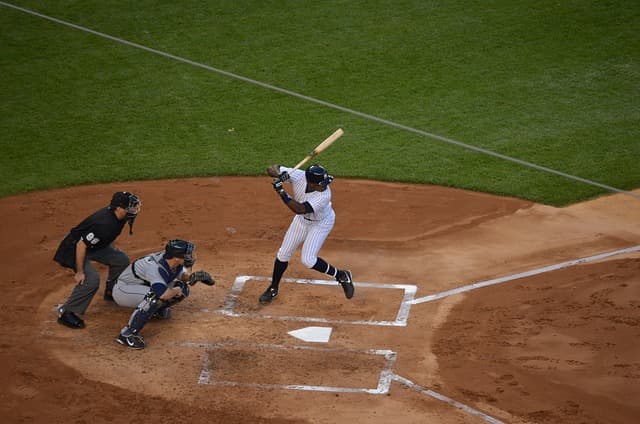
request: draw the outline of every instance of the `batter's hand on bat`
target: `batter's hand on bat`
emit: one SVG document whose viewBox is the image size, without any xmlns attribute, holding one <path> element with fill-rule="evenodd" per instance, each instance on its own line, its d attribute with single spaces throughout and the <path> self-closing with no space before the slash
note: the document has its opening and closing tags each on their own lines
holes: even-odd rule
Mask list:
<svg viewBox="0 0 640 424">
<path fill-rule="evenodd" d="M 289 173 L 287 171 L 283 171 L 279 176 L 279 179 L 283 182 L 287 181 L 290 177 Z"/>
<path fill-rule="evenodd" d="M 282 194 L 284 192 L 283 181 L 279 178 L 275 178 L 272 183 L 272 185 L 274 189 L 278 194 Z"/>
</svg>

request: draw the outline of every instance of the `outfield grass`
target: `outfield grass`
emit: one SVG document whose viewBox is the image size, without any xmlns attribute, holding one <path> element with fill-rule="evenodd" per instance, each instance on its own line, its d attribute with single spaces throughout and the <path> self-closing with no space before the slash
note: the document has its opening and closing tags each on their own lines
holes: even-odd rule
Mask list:
<svg viewBox="0 0 640 424">
<path fill-rule="evenodd" d="M 17 1 L 12 4 L 151 48 L 393 122 L 622 189 L 640 188 L 640 8 L 637 1 L 423 1 L 137 1 Z M 55 187 L 102 182 L 209 175 L 261 175 L 270 163 L 294 164 L 339 126 L 346 135 L 319 158 L 336 176 L 446 185 L 524 198 L 559 206 L 599 195 L 604 190 L 482 154 L 163 57 L 0 5 L 0 124 L 3 155 L 0 160 L 0 196 Z"/>
</svg>

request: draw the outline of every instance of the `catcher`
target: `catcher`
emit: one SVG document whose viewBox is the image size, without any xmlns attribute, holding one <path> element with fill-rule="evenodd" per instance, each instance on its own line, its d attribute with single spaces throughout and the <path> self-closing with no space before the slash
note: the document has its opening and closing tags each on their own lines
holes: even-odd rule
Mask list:
<svg viewBox="0 0 640 424">
<path fill-rule="evenodd" d="M 114 301 L 121 306 L 136 308 L 131 315 L 127 326 L 122 329 L 115 341 L 131 349 L 142 349 L 146 346 L 144 340 L 139 334 L 145 324 L 152 318 L 169 319 L 171 315 L 171 308 L 189 296 L 190 287 L 198 281 L 212 287 L 215 283 L 210 274 L 205 271 L 190 272 L 196 260 L 194 254 L 195 244 L 184 240 L 175 239 L 168 242 L 163 251 L 147 255 L 131 263 L 119 276 L 113 290 Z"/>
</svg>

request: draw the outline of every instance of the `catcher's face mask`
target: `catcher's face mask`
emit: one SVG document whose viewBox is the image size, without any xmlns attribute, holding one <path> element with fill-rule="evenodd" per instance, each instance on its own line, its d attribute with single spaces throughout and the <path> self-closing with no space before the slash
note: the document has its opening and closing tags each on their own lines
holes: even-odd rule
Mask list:
<svg viewBox="0 0 640 424">
<path fill-rule="evenodd" d="M 190 243 L 191 246 L 193 246 L 191 250 L 186 254 L 184 256 L 184 266 L 188 268 L 192 267 L 194 264 L 196 260 L 196 258 L 193 251 L 196 247 L 194 245 Z"/>
<path fill-rule="evenodd" d="M 130 233 L 131 235 L 133 232 L 133 224 L 135 219 L 141 208 L 141 202 L 138 196 L 132 193 L 121 191 L 123 192 L 117 192 L 113 194 L 109 207 L 112 209 L 119 207 L 125 210 L 126 214 L 126 219 L 129 225 Z"/>
<path fill-rule="evenodd" d="M 134 194 L 129 195 L 129 202 L 126 208 L 125 209 L 127 214 L 127 218 L 135 218 L 140 211 L 141 209 L 141 202 L 138 197 Z"/>
<path fill-rule="evenodd" d="M 171 258 L 180 258 L 184 260 L 184 267 L 192 267 L 196 260 L 194 253 L 195 248 L 195 244 L 184 240 L 175 239 L 168 242 L 165 248 L 165 252 L 164 257 L 168 259 Z"/>
</svg>

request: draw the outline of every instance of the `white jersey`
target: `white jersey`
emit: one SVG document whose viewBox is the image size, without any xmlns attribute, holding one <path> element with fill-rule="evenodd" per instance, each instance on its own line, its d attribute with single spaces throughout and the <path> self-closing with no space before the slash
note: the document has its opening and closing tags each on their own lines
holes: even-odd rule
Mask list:
<svg viewBox="0 0 640 424">
<path fill-rule="evenodd" d="M 331 198 L 331 190 L 328 186 L 324 191 L 318 191 L 306 192 L 307 184 L 305 171 L 280 166 L 280 172 L 287 171 L 290 175 L 289 181 L 292 187 L 292 198 L 300 203 L 308 202 L 313 209 L 313 213 L 297 214 L 293 219 L 286 233 L 277 255 L 278 260 L 282 262 L 288 262 L 296 249 L 302 242 L 301 261 L 308 268 L 314 267 L 318 253 L 333 227 L 335 220 L 335 213 L 332 207 Z"/>
<path fill-rule="evenodd" d="M 302 214 L 303 218 L 309 221 L 324 221 L 329 220 L 333 221 L 335 218 L 335 213 L 332 207 L 331 198 L 332 195 L 330 187 L 327 186 L 326 190 L 320 191 L 306 192 L 307 184 L 305 171 L 299 170 L 293 170 L 282 165 L 279 172 L 287 171 L 290 176 L 289 181 L 292 186 L 292 195 L 293 199 L 300 203 L 308 202 L 313 209 L 313 213 Z"/>
</svg>

